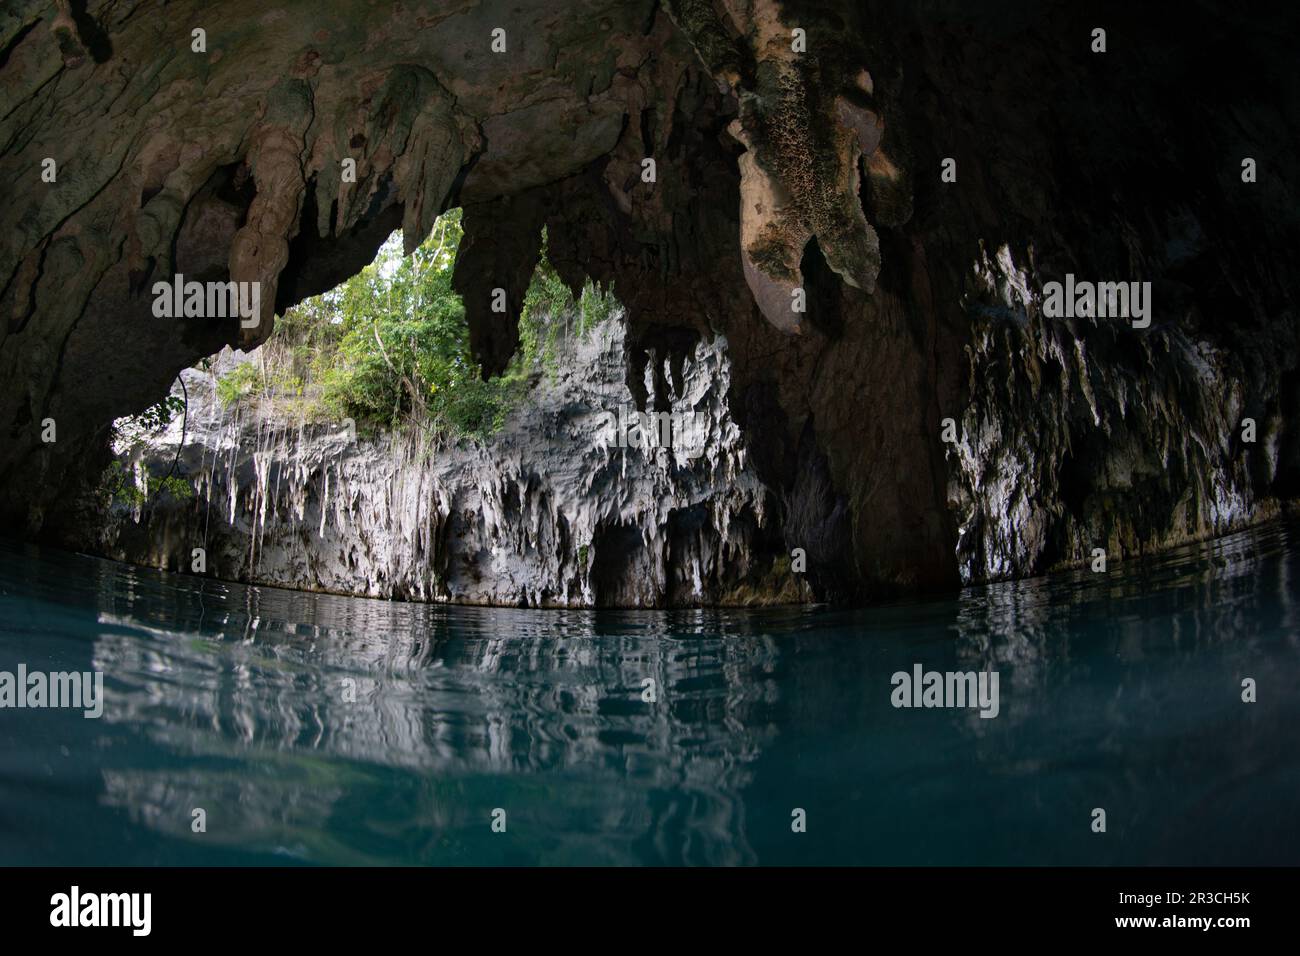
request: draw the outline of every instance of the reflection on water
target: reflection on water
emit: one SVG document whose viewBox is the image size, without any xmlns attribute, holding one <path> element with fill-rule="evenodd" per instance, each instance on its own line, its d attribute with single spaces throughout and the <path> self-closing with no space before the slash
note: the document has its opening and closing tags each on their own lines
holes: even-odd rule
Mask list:
<svg viewBox="0 0 1300 956">
<path fill-rule="evenodd" d="M 105 716 L 96 722 L 64 711 L 0 710 L 0 863 L 1217 863 L 1300 862 L 1300 833 L 1292 817 L 1300 774 L 1292 727 L 1300 714 L 1296 606 L 1297 530 L 1278 525 L 1111 570 L 971 589 L 954 598 L 853 611 L 538 612 L 410 605 L 222 584 L 43 550 L 0 544 L 0 669 L 101 669 L 105 675 Z M 938 670 L 997 669 L 1002 687 L 1000 716 L 982 721 L 974 710 L 894 710 L 889 676 L 916 663 Z M 1091 833 L 1091 808 L 1107 809 L 1108 833 Z M 1241 703 L 1242 678 L 1258 681 L 1259 703 Z M 808 832 L 791 833 L 792 809 L 807 810 Z M 491 832 L 492 810 L 506 809 L 507 832 Z M 207 832 L 192 832 L 193 809 L 206 811 Z"/>
</svg>

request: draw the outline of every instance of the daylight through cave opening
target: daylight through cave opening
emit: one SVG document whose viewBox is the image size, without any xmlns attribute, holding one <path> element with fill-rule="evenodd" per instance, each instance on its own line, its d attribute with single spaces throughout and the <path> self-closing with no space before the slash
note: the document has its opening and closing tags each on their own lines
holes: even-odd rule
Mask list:
<svg viewBox="0 0 1300 956">
<path fill-rule="evenodd" d="M 399 232 L 382 243 L 373 262 L 339 286 L 287 309 L 265 341 L 248 352 L 227 348 L 184 371 L 166 401 L 116 423 L 115 453 L 97 491 L 105 507 L 90 536 L 96 549 L 130 561 L 238 580 L 397 598 L 531 606 L 652 606 L 805 600 L 811 595 L 763 581 L 781 562 L 770 493 L 746 465 L 744 443 L 727 407 L 729 368 L 725 337 L 689 338 L 675 352 L 642 343 L 639 390 L 629 388 L 625 311 L 612 293 L 587 280 L 575 295 L 552 267 L 543 228 L 536 265 L 518 303 L 516 352 L 500 375 L 482 376 L 454 277 L 463 240 L 462 210 L 452 209 L 437 218 L 427 239 L 405 256 Z M 505 289 L 493 289 L 492 313 L 509 322 Z"/>
<path fill-rule="evenodd" d="M 1294 172 L 1300 141 L 1293 2 L 1083 3 L 1078 0 L 415 0 L 5 0 L 0 23 L 0 864 L 999 864 L 1295 863 L 1295 693 L 1300 569 L 1300 211 Z M 52 924 L 126 924 L 169 930 L 189 898 L 211 926 L 211 893 L 181 893 L 182 871 L 159 878 L 166 894 L 81 893 L 101 879 L 53 869 Z M 923 919 L 959 928 L 1030 898 L 993 880 L 982 894 L 893 893 Z M 270 914 L 301 913 L 289 930 L 374 933 L 373 921 L 314 917 L 278 884 Z M 356 911 L 399 912 L 396 881 L 381 878 L 336 895 Z M 1072 929 L 1110 916 L 1034 874 Z M 40 914 L 39 874 L 14 896 L 16 923 Z M 1256 916 L 1244 893 L 1212 894 L 1239 926 Z M 248 939 L 246 914 L 217 922 Z"/>
<path fill-rule="evenodd" d="M 382 562 L 347 541 L 275 543 L 273 496 L 258 494 L 242 562 L 283 549 L 283 581 L 345 590 L 344 566 L 366 592 L 531 603 L 858 600 L 1088 565 L 1095 550 L 1133 557 L 1268 519 L 1290 500 L 1299 442 L 1289 416 L 1297 359 L 1289 277 L 1264 251 L 1292 247 L 1296 208 L 1265 154 L 1291 142 L 1269 117 L 1286 116 L 1295 96 L 1268 56 L 1235 54 L 1214 96 L 1247 104 L 1248 123 L 1221 109 L 1209 121 L 1177 91 L 1202 85 L 1199 54 L 1165 39 L 1155 14 L 1131 9 L 1110 30 L 1151 37 L 1146 66 L 1062 44 L 1089 25 L 1057 3 L 1016 15 L 957 60 L 947 54 L 970 24 L 946 5 L 823 5 L 807 10 L 768 0 L 749 4 L 598 4 L 576 21 L 537 9 L 514 11 L 510 55 L 484 47 L 492 13 L 476 6 L 431 23 L 404 7 L 348 10 L 348 31 L 313 14 L 267 32 L 257 61 L 234 55 L 244 16 L 236 4 L 206 13 L 208 45 L 147 71 L 161 40 L 129 28 L 93 57 L 66 25 L 46 31 L 38 5 L 24 5 L 2 47 L 13 108 L 0 121 L 0 176 L 17 184 L 0 253 L 0 515 L 22 534 L 95 551 L 109 423 L 155 405 L 181 371 L 228 345 L 288 355 L 292 316 L 275 344 L 271 319 L 348 281 L 398 229 L 413 262 L 453 208 L 462 233 L 445 294 L 460 296 L 464 334 L 381 323 L 373 352 L 359 329 L 331 344 L 355 362 L 329 376 L 320 393 L 397 461 L 431 453 L 369 431 L 370 423 L 415 414 L 470 433 L 494 422 L 530 333 L 520 314 L 543 255 L 559 287 L 617 289 L 624 316 L 616 345 L 557 364 L 555 406 L 535 426 L 546 442 L 570 442 L 567 458 L 523 435 L 466 500 L 430 471 L 404 477 L 368 461 L 368 473 L 389 478 L 341 505 L 347 462 L 293 465 L 320 482 L 280 505 L 328 527 L 330 514 L 375 521 Z M 580 411 L 626 400 L 660 432 L 689 411 L 708 423 L 709 452 L 610 484 L 608 458 L 596 455 Z M 1045 308 L 1043 292 L 1073 276 L 1106 289 L 1150 289 L 1138 323 Z M 215 317 L 153 312 L 150 291 L 183 278 L 252 292 Z M 304 484 L 274 467 L 268 428 L 244 465 L 231 444 L 227 515 L 241 514 L 243 489 Z M 175 568 L 196 545 L 186 529 L 123 550 Z M 124 107 L 90 115 L 82 152 L 64 149 L 66 126 L 89 90 Z M 641 549 L 592 585 L 593 551 L 626 552 L 615 527 L 638 529 Z M 1240 22 L 1201 11 L 1206 34 L 1269 46 Z M 1181 192 L 1162 156 L 1199 156 Z M 530 469 L 550 455 L 559 486 Z M 595 512 L 569 507 L 582 494 L 601 499 Z M 710 470 L 708 494 L 682 477 Z M 451 586 L 489 573 L 501 584 Z M 427 334 L 446 350 L 409 348 Z"/>
</svg>

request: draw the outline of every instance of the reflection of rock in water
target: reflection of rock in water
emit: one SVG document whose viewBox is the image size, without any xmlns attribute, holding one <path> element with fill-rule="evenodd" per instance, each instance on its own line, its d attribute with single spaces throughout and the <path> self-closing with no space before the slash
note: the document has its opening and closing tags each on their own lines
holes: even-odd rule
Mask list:
<svg viewBox="0 0 1300 956">
<path fill-rule="evenodd" d="M 107 674 L 106 720 L 130 725 L 194 768 L 107 774 L 107 799 L 146 824 L 179 837 L 190 837 L 190 808 L 208 810 L 209 832 L 194 838 L 303 854 L 312 859 L 354 860 L 346 846 L 316 846 L 331 819 L 347 813 L 365 830 L 368 796 L 385 802 L 383 819 L 404 818 L 403 847 L 428 844 L 420 859 L 454 856 L 466 829 L 487 833 L 491 807 L 510 807 L 510 794 L 526 789 L 530 817 L 511 817 L 509 849 L 562 860 L 566 854 L 597 854 L 648 842 L 667 860 L 731 863 L 752 862 L 739 792 L 751 781 L 749 767 L 772 732 L 761 711 L 776 693 L 770 677 L 778 650 L 766 636 L 668 639 L 662 622 L 645 633 L 592 640 L 593 618 L 483 610 L 466 628 L 464 608 L 457 615 L 457 636 L 436 608 L 316 598 L 355 611 L 342 627 L 284 623 L 276 614 L 305 597 L 274 594 L 270 607 L 221 608 L 215 623 L 178 636 L 116 609 L 100 614 L 105 631 L 95 645 L 95 665 Z M 644 678 L 654 678 L 658 702 L 642 702 Z M 536 789 L 563 793 L 563 800 L 536 800 Z"/>
<path fill-rule="evenodd" d="M 1002 708 L 996 721 L 982 721 L 973 713 L 965 723 L 983 761 L 1031 769 L 1011 759 L 1018 741 L 1002 729 L 1051 719 L 1060 753 L 1082 750 L 1084 738 L 1114 761 L 1112 784 L 1098 784 L 1097 801 L 1119 780 L 1133 789 L 1151 789 L 1182 760 L 1205 759 L 1205 741 L 1223 739 L 1211 728 L 1197 728 L 1241 692 L 1237 681 L 1253 672 L 1254 661 L 1269 656 L 1262 648 L 1279 633 L 1295 635 L 1300 621 L 1292 603 L 1286 527 L 1276 524 L 1205 542 L 1181 546 L 1146 564 L 1137 562 L 1102 573 L 1082 571 L 1025 581 L 1000 583 L 963 591 L 957 611 L 957 656 L 963 668 L 1000 671 Z M 1189 734 L 1168 744 L 1169 765 L 1130 767 L 1125 757 L 1148 731 L 1152 711 L 1167 708 L 1181 715 Z M 1269 734 L 1241 734 L 1215 761 L 1224 780 L 1249 778 L 1268 767 Z M 1101 683 L 1107 695 L 1063 714 L 1058 699 L 1070 693 L 1077 702 L 1085 687 L 1096 687 L 1097 644 L 1107 649 L 1114 673 Z M 1036 773 L 1059 769 L 1045 753 L 1045 762 L 1032 768 Z M 1257 710 L 1243 712 L 1247 722 L 1257 719 Z M 1219 662 L 1207 670 L 1207 658 Z M 1099 738 L 1096 727 L 1109 728 Z"/>
<path fill-rule="evenodd" d="M 312 835 L 317 823 L 328 818 L 345 789 L 324 779 L 313 782 L 310 774 L 301 774 L 302 779 L 286 779 L 270 775 L 285 768 L 271 765 L 255 773 L 243 768 L 221 772 L 191 771 L 105 771 L 103 803 L 126 810 L 134 822 L 177 838 L 191 837 L 226 846 L 258 846 L 290 856 L 306 856 L 307 843 L 316 841 L 315 850 L 330 849 L 320 837 Z M 207 814 L 205 833 L 191 832 L 192 810 L 202 808 Z M 331 862 L 353 863 L 380 862 L 345 855 Z"/>
<path fill-rule="evenodd" d="M 1103 633 L 1127 659 L 1141 659 L 1143 644 L 1157 631 L 1169 629 L 1173 639 L 1190 651 L 1228 639 L 1238 647 L 1280 624 L 1288 628 L 1295 624 L 1287 581 L 1288 562 L 1264 560 L 1284 554 L 1287 539 L 1282 524 L 1249 531 L 1202 543 L 1183 545 L 1149 564 L 1131 563 L 1121 573 L 1080 571 L 1020 582 L 1001 583 L 970 589 L 962 593 L 957 619 L 963 654 L 980 666 L 1014 665 L 1028 671 L 1048 657 L 1068 656 L 1068 647 L 1047 647 L 1048 637 L 1058 644 L 1076 639 L 1086 623 L 1088 639 Z M 1092 612 L 1098 603 L 1110 606 L 1113 612 L 1100 619 L 1078 620 L 1078 608 L 1088 603 Z M 1265 614 L 1266 598 L 1281 599 L 1286 612 L 1282 623 Z M 1154 598 L 1167 604 L 1168 616 L 1151 616 L 1148 604 Z M 1265 564 L 1274 572 L 1276 581 L 1262 580 L 1258 574 Z M 1232 609 L 1234 625 L 1230 631 L 1222 626 L 1226 608 Z"/>
</svg>

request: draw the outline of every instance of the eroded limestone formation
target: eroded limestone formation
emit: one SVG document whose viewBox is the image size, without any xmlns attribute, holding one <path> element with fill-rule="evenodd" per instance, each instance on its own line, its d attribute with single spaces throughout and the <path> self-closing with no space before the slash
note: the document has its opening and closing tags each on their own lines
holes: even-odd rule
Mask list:
<svg viewBox="0 0 1300 956">
<path fill-rule="evenodd" d="M 123 463 L 134 481 L 172 469 L 197 492 L 190 500 L 157 493 L 133 505 L 87 505 L 78 549 L 189 574 L 194 568 L 193 548 L 202 548 L 202 572 L 229 580 L 365 596 L 480 605 L 546 607 L 656 607 L 801 603 L 813 594 L 781 548 L 776 499 L 746 463 L 744 441 L 726 405 L 731 373 L 724 339 L 699 344 L 677 369 L 667 372 L 668 395 L 658 395 L 651 380 L 650 405 L 665 404 L 676 418 L 655 419 L 647 429 L 601 427 L 603 415 L 636 416 L 624 375 L 624 319 L 617 313 L 587 333 L 559 340 L 555 368 L 536 381 L 527 401 L 488 442 L 449 444 L 418 427 L 400 435 L 360 436 L 328 423 L 294 421 L 256 404 L 224 408 L 216 397 L 216 378 L 236 358 L 224 352 L 212 370 L 184 370 L 189 421 L 178 418 L 159 438 L 138 444 Z"/>
<path fill-rule="evenodd" d="M 1030 573 L 1077 562 L 1100 545 L 1119 559 L 1275 514 L 1300 489 L 1294 254 L 1300 243 L 1296 197 L 1286 171 L 1297 150 L 1299 102 L 1279 4 L 1226 13 L 1195 6 L 1176 25 L 1137 5 L 1106 12 L 1109 52 L 1091 52 L 1092 19 L 1069 3 L 738 0 L 470 4 L 94 2 L 83 5 L 17 0 L 0 13 L 0 181 L 7 185 L 0 276 L 0 511 L 7 529 L 69 541 L 70 507 L 105 464 L 108 424 L 165 396 L 180 370 L 228 344 L 254 345 L 270 333 L 272 315 L 356 272 L 396 227 L 413 247 L 444 208 L 463 206 L 467 235 L 455 276 L 484 373 L 500 370 L 515 348 L 521 292 L 545 227 L 549 256 L 568 285 L 613 284 L 627 308 L 627 386 L 642 403 L 667 392 L 644 386 L 721 332 L 733 358 L 729 403 L 758 474 L 781 503 L 774 527 L 809 556 L 808 581 L 819 597 L 852 598 Z M 1152 326 L 1042 316 L 1041 287 L 1070 273 L 1153 284 Z M 178 273 L 200 281 L 261 281 L 260 323 L 154 317 L 148 290 Z M 1243 440 L 1242 418 L 1260 422 L 1260 440 Z M 507 292 L 504 315 L 488 306 L 496 288 Z"/>
</svg>

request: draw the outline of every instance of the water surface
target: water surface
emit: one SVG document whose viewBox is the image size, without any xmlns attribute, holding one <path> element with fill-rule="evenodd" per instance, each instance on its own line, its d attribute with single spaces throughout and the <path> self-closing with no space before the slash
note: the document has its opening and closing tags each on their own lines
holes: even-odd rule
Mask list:
<svg viewBox="0 0 1300 956">
<path fill-rule="evenodd" d="M 534 612 L 399 604 L 222 583 L 0 542 L 0 670 L 103 670 L 107 702 L 98 721 L 71 710 L 0 709 L 0 864 L 1300 864 L 1300 752 L 1300 528 L 1278 525 L 1108 570 L 971 589 L 951 598 L 849 611 Z M 997 670 L 1001 713 L 982 720 L 974 710 L 893 708 L 890 676 L 919 663 L 929 670 Z M 1241 681 L 1257 681 L 1258 703 L 1241 702 Z M 1107 832 L 1092 833 L 1092 808 L 1107 810 Z M 806 811 L 807 832 L 791 832 L 794 808 Z M 192 832 L 193 809 L 206 810 L 207 832 Z M 492 832 L 494 809 L 506 810 L 506 833 Z M 657 702 L 642 701 L 645 679 L 654 679 Z"/>
</svg>

